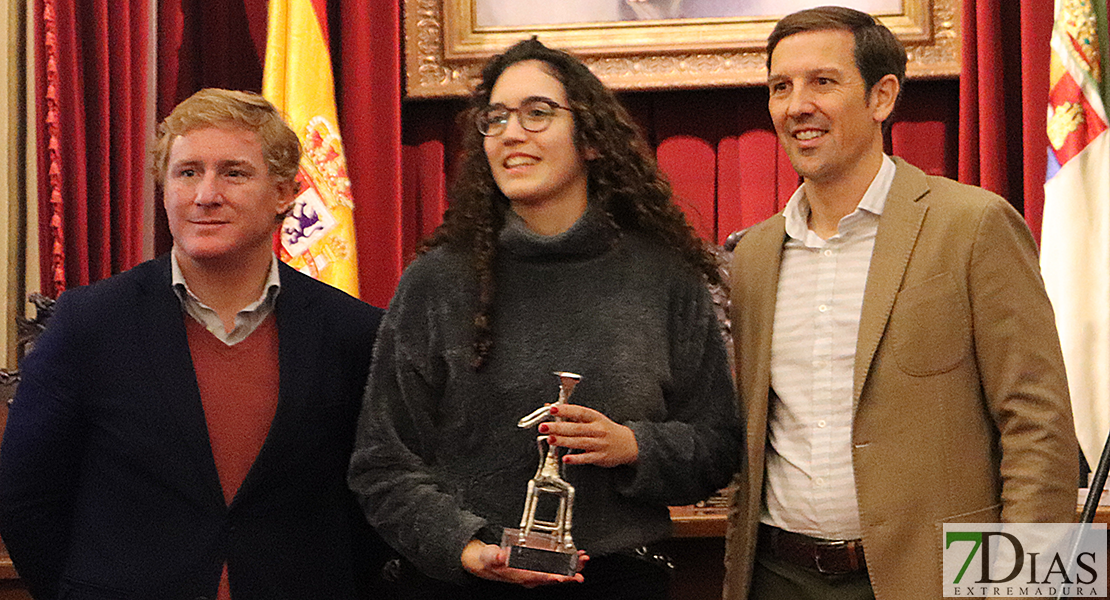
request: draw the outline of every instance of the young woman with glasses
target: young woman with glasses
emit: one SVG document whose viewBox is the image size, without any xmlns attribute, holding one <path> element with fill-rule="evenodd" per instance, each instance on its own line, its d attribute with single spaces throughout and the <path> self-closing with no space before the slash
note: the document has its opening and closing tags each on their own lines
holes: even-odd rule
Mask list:
<svg viewBox="0 0 1110 600">
<path fill-rule="evenodd" d="M 488 63 L 465 115 L 465 155 L 444 220 L 404 275 L 380 330 L 349 479 L 373 525 L 405 558 L 397 576 L 404 598 L 665 598 L 669 567 L 647 547 L 670 534 L 667 505 L 699 501 L 727 483 L 740 458 L 740 433 L 727 358 L 706 284 L 722 284 L 714 258 L 686 222 L 639 131 L 613 94 L 578 60 L 532 39 L 518 43 Z M 568 577 L 508 568 L 500 542 L 502 529 L 519 525 L 528 482 L 537 469 L 535 429 L 518 429 L 517 420 L 558 396 L 557 370 L 582 374 L 569 405 L 557 407 L 562 421 L 539 426 L 549 443 L 564 449 L 564 477 L 575 487 L 572 538 L 589 555 L 580 574 Z"/>
</svg>

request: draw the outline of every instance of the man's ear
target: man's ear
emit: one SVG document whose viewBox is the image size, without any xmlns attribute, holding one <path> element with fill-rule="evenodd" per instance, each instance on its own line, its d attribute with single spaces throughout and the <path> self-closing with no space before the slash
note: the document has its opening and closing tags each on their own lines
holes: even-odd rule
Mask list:
<svg viewBox="0 0 1110 600">
<path fill-rule="evenodd" d="M 869 103 L 873 111 L 873 118 L 878 123 L 884 122 L 892 113 L 898 97 L 900 89 L 900 84 L 897 77 L 892 74 L 887 74 L 874 84 L 870 92 Z"/>
<path fill-rule="evenodd" d="M 291 211 L 295 203 L 297 194 L 301 186 L 301 182 L 297 180 L 291 180 L 278 183 L 278 188 L 281 199 L 277 207 L 277 214 L 282 218 Z"/>
</svg>

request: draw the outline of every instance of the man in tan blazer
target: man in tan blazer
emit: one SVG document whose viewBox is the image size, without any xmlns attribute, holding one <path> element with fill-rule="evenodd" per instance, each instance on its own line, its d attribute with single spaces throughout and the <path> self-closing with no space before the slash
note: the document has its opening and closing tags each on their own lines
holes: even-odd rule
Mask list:
<svg viewBox="0 0 1110 600">
<path fill-rule="evenodd" d="M 747 417 L 748 451 L 729 518 L 725 599 L 877 598 L 883 600 L 937 599 L 941 597 L 942 525 L 947 522 L 1069 522 L 1074 519 L 1078 460 L 1064 369 L 1051 308 L 1039 274 L 1035 243 L 1018 212 L 997 195 L 925 173 L 883 153 L 883 125 L 893 111 L 905 71 L 906 53 L 892 33 L 863 12 L 827 7 L 794 13 L 778 23 L 768 42 L 769 108 L 778 136 L 803 183 L 783 212 L 752 228 L 738 243 L 732 268 L 732 310 L 740 400 Z"/>
</svg>

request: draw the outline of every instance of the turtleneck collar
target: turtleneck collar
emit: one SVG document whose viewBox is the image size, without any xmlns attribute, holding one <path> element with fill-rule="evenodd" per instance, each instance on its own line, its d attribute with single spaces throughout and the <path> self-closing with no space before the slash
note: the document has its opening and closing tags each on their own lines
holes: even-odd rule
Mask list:
<svg viewBox="0 0 1110 600">
<path fill-rule="evenodd" d="M 510 209 L 506 210 L 505 223 L 499 235 L 499 244 L 502 249 L 512 254 L 524 257 L 586 257 L 600 254 L 609 249 L 619 233 L 617 229 L 602 211 L 590 204 L 580 218 L 566 231 L 550 236 L 541 235 L 530 230 L 522 218 Z"/>
</svg>

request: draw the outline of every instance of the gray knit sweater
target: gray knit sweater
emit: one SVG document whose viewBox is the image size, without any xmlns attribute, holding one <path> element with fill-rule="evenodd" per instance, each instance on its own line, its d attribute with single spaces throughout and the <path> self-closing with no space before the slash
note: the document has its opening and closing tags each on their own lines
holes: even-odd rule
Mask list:
<svg viewBox="0 0 1110 600">
<path fill-rule="evenodd" d="M 515 421 L 558 396 L 557 370 L 582 374 L 571 402 L 593 408 L 634 430 L 639 449 L 637 465 L 606 468 L 590 465 L 566 466 L 565 477 L 576 489 L 573 534 L 577 547 L 597 556 L 666 538 L 671 528 L 666 505 L 693 503 L 725 485 L 740 459 L 742 437 L 726 355 L 709 295 L 698 274 L 675 252 L 638 234 L 619 234 L 592 208 L 567 232 L 549 238 L 532 233 L 511 210 L 500 236 L 493 318 L 494 345 L 485 368 L 475 373 L 471 366 L 477 280 L 467 256 L 441 246 L 420 257 L 405 271 L 379 332 L 348 479 L 373 526 L 393 546 L 429 576 L 461 583 L 467 579 L 459 560 L 463 548 L 481 527 L 517 527 L 528 482 L 537 468 L 536 429 L 517 429 Z"/>
</svg>

